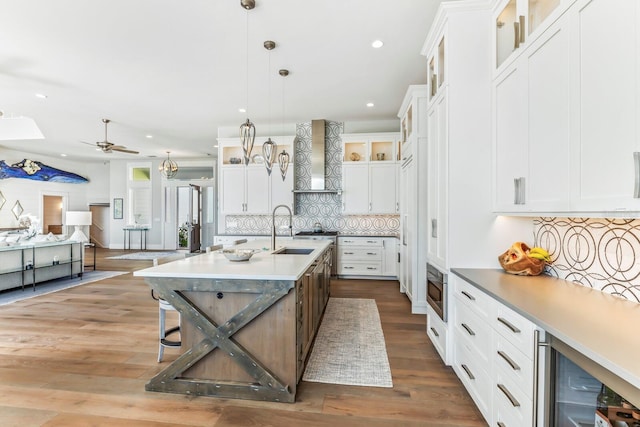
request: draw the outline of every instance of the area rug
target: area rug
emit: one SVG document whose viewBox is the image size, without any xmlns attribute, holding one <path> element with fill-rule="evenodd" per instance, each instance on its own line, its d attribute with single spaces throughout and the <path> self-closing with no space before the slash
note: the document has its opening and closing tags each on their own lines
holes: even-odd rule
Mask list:
<svg viewBox="0 0 640 427">
<path fill-rule="evenodd" d="M 21 288 L 0 293 L 0 306 L 26 299 L 48 294 L 65 289 L 67 289 L 101 280 L 117 276 L 128 273 L 125 271 L 89 271 L 83 273 L 82 279 L 76 276 L 72 278 L 64 278 L 37 283 L 34 291 L 31 285 L 27 285 L 23 291 Z"/>
<path fill-rule="evenodd" d="M 393 388 L 391 373 L 378 310 L 374 299 L 330 298 L 321 324 L 303 377 L 305 381 L 347 385 L 383 387 Z"/>
<path fill-rule="evenodd" d="M 168 256 L 175 255 L 179 253 L 178 251 L 167 251 L 163 252 L 159 251 L 151 251 L 147 252 L 141 252 L 129 253 L 122 255 L 110 257 L 107 257 L 104 259 L 136 260 L 151 260 Z"/>
</svg>

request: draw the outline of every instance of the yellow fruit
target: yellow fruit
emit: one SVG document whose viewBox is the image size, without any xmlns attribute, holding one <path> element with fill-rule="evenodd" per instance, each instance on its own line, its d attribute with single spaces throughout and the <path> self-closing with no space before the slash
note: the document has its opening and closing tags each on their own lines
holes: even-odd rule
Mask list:
<svg viewBox="0 0 640 427">
<path fill-rule="evenodd" d="M 537 259 L 545 261 L 547 261 L 549 257 L 547 257 L 540 253 L 530 253 L 529 256 L 531 258 Z"/>
<path fill-rule="evenodd" d="M 538 253 L 543 255 L 547 257 L 551 256 L 550 255 L 548 251 L 542 248 L 538 247 L 534 247 L 530 249 L 530 253 Z"/>
</svg>

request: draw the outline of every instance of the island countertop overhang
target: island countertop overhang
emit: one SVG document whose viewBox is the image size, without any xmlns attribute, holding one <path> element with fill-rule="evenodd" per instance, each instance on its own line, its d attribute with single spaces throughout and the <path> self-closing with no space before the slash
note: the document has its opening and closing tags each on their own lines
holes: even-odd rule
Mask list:
<svg viewBox="0 0 640 427">
<path fill-rule="evenodd" d="M 158 266 L 136 271 L 133 275 L 148 278 L 183 278 L 216 279 L 263 280 L 298 280 L 314 262 L 332 243 L 327 240 L 287 240 L 285 244 L 277 244 L 276 250 L 285 247 L 314 249 L 309 255 L 293 254 L 275 254 L 269 249 L 270 241 L 261 239 L 248 242 L 237 246 L 237 248 L 260 250 L 247 261 L 237 262 L 228 261 L 221 252 L 212 252 L 188 257 L 183 260 L 176 261 Z"/>
</svg>

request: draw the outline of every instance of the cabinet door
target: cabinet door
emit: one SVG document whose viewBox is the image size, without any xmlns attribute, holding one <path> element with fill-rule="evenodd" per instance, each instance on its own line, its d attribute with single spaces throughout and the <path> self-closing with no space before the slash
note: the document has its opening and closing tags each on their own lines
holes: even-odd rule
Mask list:
<svg viewBox="0 0 640 427">
<path fill-rule="evenodd" d="M 398 251 L 397 238 L 384 238 L 383 241 L 382 273 L 383 276 L 398 276 L 398 270 L 397 253 Z"/>
<path fill-rule="evenodd" d="M 245 207 L 245 174 L 244 167 L 238 166 L 224 167 L 220 169 L 220 183 L 219 188 L 221 205 L 220 209 L 223 214 L 231 214 L 244 213 Z"/>
<path fill-rule="evenodd" d="M 569 207 L 569 68 L 568 30 L 565 19 L 560 19 L 528 48 L 523 59 L 526 63 L 527 99 L 527 157 L 528 171 L 526 184 L 525 203 L 527 210 L 533 212 L 566 211 Z"/>
<path fill-rule="evenodd" d="M 370 177 L 369 178 L 369 213 L 374 214 L 396 214 L 396 170 L 397 168 L 395 163 L 372 163 L 369 168 Z"/>
<path fill-rule="evenodd" d="M 258 214 L 270 213 L 270 180 L 264 167 L 255 166 L 257 167 L 246 167 L 246 206 L 247 208 L 245 213 Z"/>
<path fill-rule="evenodd" d="M 443 269 L 447 268 L 446 262 L 447 242 L 447 197 L 448 191 L 447 168 L 448 158 L 447 154 L 448 140 L 448 134 L 447 111 L 448 99 L 446 91 L 428 111 L 428 126 L 429 130 L 428 147 L 428 184 L 429 188 L 427 196 L 428 200 L 428 219 L 427 254 L 429 261 Z"/>
<path fill-rule="evenodd" d="M 494 209 L 499 212 L 517 212 L 525 210 L 524 203 L 527 199 L 522 200 L 523 187 L 526 183 L 527 170 L 526 141 L 526 123 L 524 119 L 525 95 L 523 88 L 525 82 L 522 67 L 517 63 L 505 71 L 494 83 L 494 159 L 495 163 L 494 188 Z"/>
<path fill-rule="evenodd" d="M 290 168 L 283 181 L 279 169 L 275 168 L 272 172 L 271 178 L 271 209 L 272 209 L 279 205 L 283 204 L 293 209 L 293 188 L 294 184 L 293 177 L 293 170 Z"/>
<path fill-rule="evenodd" d="M 369 176 L 367 164 L 351 164 L 343 166 L 342 186 L 343 213 L 357 213 L 361 214 L 370 212 L 369 207 Z"/>
<path fill-rule="evenodd" d="M 573 180 L 572 210 L 585 211 L 640 210 L 640 201 L 634 193 L 634 183 L 638 175 L 637 165 L 634 161 L 634 153 L 638 151 L 640 117 L 639 113 L 640 91 L 638 84 L 639 68 L 639 2 L 624 0 L 582 0 L 572 10 L 572 21 L 573 37 L 577 42 L 572 51 L 572 62 L 579 70 L 579 78 L 572 80 L 578 101 L 572 116 L 573 124 L 572 128 L 575 168 Z"/>
</svg>

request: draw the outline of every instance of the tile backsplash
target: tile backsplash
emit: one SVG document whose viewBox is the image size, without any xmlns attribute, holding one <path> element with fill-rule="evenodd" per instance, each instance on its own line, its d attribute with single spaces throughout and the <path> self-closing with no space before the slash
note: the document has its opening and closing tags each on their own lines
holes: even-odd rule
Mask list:
<svg viewBox="0 0 640 427">
<path fill-rule="evenodd" d="M 551 253 L 553 262 L 547 269 L 547 273 L 553 276 L 572 281 L 640 303 L 640 219 L 564 218 L 539 218 L 534 220 L 535 245 L 545 248 Z"/>
<path fill-rule="evenodd" d="M 294 232 L 312 230 L 315 222 L 320 222 L 325 230 L 351 234 L 364 234 L 393 235 L 399 233 L 400 225 L 399 215 L 343 215 L 341 195 L 333 193 L 296 193 L 295 199 Z M 329 190 L 340 190 L 342 185 L 342 141 L 340 136 L 343 132 L 343 123 L 326 120 L 325 125 L 325 188 Z M 297 124 L 294 151 L 294 189 L 311 189 L 311 122 Z M 225 219 L 225 229 L 227 234 L 271 234 L 271 215 L 228 215 Z M 283 210 L 278 212 L 276 220 L 279 235 L 284 232 L 280 227 L 287 225 L 288 219 Z"/>
</svg>

